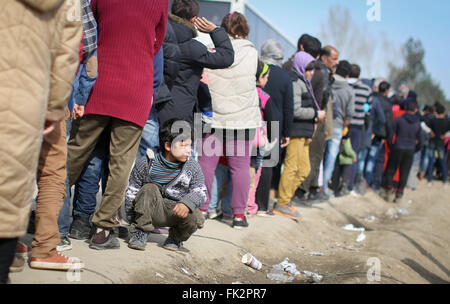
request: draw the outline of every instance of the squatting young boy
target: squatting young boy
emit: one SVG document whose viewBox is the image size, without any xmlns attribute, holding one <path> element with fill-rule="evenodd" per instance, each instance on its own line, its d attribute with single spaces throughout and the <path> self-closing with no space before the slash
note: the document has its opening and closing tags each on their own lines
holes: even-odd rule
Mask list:
<svg viewBox="0 0 450 304">
<path fill-rule="evenodd" d="M 192 134 L 190 125 L 184 121 L 172 119 L 165 123 L 160 130 L 160 152 L 155 155 L 150 149 L 145 156 L 137 161 L 132 171 L 125 197 L 125 206 L 128 219 L 131 225 L 130 230 L 131 236 L 128 247 L 139 250 L 145 250 L 148 235 L 154 228 L 163 227 L 170 227 L 169 234 L 162 248 L 175 251 L 181 247 L 183 241 L 187 241 L 196 230 L 203 227 L 204 219 L 198 209 L 206 200 L 207 192 L 201 167 L 194 159 L 189 157 L 192 149 Z"/>
</svg>

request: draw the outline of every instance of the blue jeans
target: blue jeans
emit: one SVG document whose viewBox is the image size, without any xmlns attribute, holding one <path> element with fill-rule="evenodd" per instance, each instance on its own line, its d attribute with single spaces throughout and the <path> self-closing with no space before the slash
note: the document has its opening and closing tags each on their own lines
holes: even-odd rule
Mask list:
<svg viewBox="0 0 450 304">
<path fill-rule="evenodd" d="M 365 167 L 365 171 L 364 175 L 367 183 L 368 185 L 372 185 L 373 177 L 375 166 L 375 165 L 378 155 L 382 149 L 383 145 L 383 143 L 379 143 L 371 146 L 368 151 L 367 159 Z"/>
<path fill-rule="evenodd" d="M 74 215 L 89 216 L 96 212 L 97 199 L 96 197 L 99 190 L 99 181 L 102 180 L 102 189 L 105 189 L 108 174 L 106 172 L 105 163 L 108 153 L 107 154 L 108 149 L 107 140 L 100 140 L 95 149 L 87 161 L 86 164 L 75 185 L 75 191 L 73 199 L 73 210 L 72 212 Z M 69 234 L 71 218 L 70 209 L 71 190 L 69 186 L 68 178 L 66 178 L 66 198 L 64 199 L 62 208 L 59 215 L 58 222 L 59 231 L 61 237 L 67 236 Z M 70 130 L 71 122 L 69 118 L 68 123 L 68 130 Z"/>
<path fill-rule="evenodd" d="M 160 143 L 159 142 L 159 129 L 158 114 L 156 109 L 157 108 L 153 106 L 150 113 L 147 121 L 145 126 L 143 130 L 141 141 L 139 147 L 138 157 L 143 157 L 146 153 L 147 149 L 152 149 L 155 153 L 158 151 Z"/>
<path fill-rule="evenodd" d="M 429 148 L 428 146 L 424 146 L 421 152 L 420 165 L 420 171 L 423 172 L 427 173 L 428 169 L 429 161 L 428 148 Z"/>
<path fill-rule="evenodd" d="M 447 166 L 445 158 L 445 147 L 428 147 L 427 150 L 428 157 L 429 161 L 427 173 L 428 182 L 432 182 L 433 178 L 433 174 L 435 162 L 436 162 L 435 151 L 437 151 L 438 157 L 438 161 L 440 165 L 442 173 L 443 173 L 443 182 L 446 183 L 448 177 Z"/>
<path fill-rule="evenodd" d="M 357 174 L 364 174 L 366 165 L 366 160 L 368 156 L 370 148 L 367 148 L 359 151 L 357 158 L 358 159 L 357 164 Z"/>
<path fill-rule="evenodd" d="M 211 193 L 211 199 L 209 207 L 209 210 L 213 210 L 217 209 L 220 199 L 221 190 L 224 183 L 227 182 L 227 187 L 226 194 L 222 201 L 222 210 L 225 215 L 230 217 L 234 216 L 231 207 L 232 188 L 231 181 L 231 175 L 229 167 L 223 165 L 219 163 L 216 169 L 213 183 Z"/>
<path fill-rule="evenodd" d="M 342 137 L 342 128 L 334 128 L 333 131 L 333 138 L 327 142 L 327 147 L 324 159 L 323 176 L 323 190 L 325 191 L 328 187 L 328 182 L 331 180 L 335 166 L 336 160 L 339 153 Z"/>
</svg>

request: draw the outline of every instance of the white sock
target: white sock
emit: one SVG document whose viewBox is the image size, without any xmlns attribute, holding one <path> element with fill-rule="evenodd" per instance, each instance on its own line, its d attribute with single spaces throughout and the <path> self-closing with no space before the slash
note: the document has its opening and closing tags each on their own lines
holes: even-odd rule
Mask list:
<svg viewBox="0 0 450 304">
<path fill-rule="evenodd" d="M 100 233 L 103 229 L 105 232 L 106 237 L 108 237 L 110 232 L 110 231 L 105 229 L 99 228 L 97 228 L 96 233 Z"/>
</svg>

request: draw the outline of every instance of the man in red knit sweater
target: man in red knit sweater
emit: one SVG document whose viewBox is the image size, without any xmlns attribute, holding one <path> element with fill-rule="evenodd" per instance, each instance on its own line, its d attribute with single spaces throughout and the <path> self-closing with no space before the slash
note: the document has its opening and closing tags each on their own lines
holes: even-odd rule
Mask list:
<svg viewBox="0 0 450 304">
<path fill-rule="evenodd" d="M 106 1 L 92 0 L 91 4 L 94 16 L 98 24 L 98 65 L 100 73 L 86 106 L 84 116 L 73 122 L 71 137 L 68 144 L 69 172 L 69 181 L 71 186 L 76 182 L 89 156 L 94 149 L 103 131 L 107 129 L 111 137 L 110 148 L 109 176 L 100 207 L 94 215 L 92 221 L 96 230 L 90 241 L 90 248 L 99 250 L 120 248 L 120 243 L 113 234 L 112 229 L 119 226 L 118 211 L 122 203 L 132 165 L 137 153 L 142 133 L 152 105 L 153 91 L 153 58 L 162 46 L 166 30 L 169 0 L 147 1 L 136 0 L 118 1 Z"/>
</svg>

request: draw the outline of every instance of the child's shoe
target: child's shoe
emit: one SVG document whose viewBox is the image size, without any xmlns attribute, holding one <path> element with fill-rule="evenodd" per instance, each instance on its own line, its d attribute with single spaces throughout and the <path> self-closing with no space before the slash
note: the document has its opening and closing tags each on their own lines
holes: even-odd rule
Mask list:
<svg viewBox="0 0 450 304">
<path fill-rule="evenodd" d="M 149 233 L 141 230 L 137 230 L 136 232 L 132 234 L 131 238 L 129 241 L 128 247 L 134 249 L 144 251 L 145 249 Z"/>
<path fill-rule="evenodd" d="M 165 249 L 172 251 L 177 251 L 182 247 L 182 243 L 181 241 L 177 241 L 170 236 L 169 236 L 164 243 L 162 247 Z"/>
</svg>

